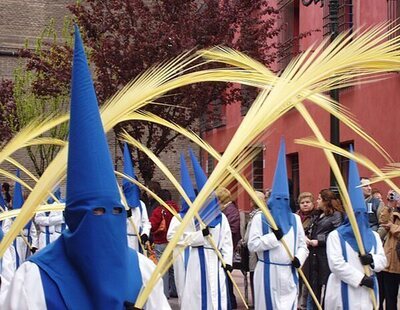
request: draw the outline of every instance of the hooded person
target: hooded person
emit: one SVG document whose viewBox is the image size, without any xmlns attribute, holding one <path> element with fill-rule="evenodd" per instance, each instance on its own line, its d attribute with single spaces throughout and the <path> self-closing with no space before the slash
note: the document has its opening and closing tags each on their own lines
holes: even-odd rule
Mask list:
<svg viewBox="0 0 400 310">
<path fill-rule="evenodd" d="M 207 205 L 200 210 L 199 214 L 203 222 L 208 226 L 200 230 L 198 221 L 195 219 L 188 226 L 179 243 L 181 246 L 190 246 L 189 253 L 184 255 L 185 265 L 185 280 L 181 292 L 180 304 L 182 309 L 231 309 L 227 291 L 226 274 L 218 257 L 207 236 L 212 237 L 217 247 L 220 251 L 225 262 L 230 266 L 232 265 L 232 240 L 229 224 L 225 216 L 221 212 L 216 198 L 212 197 Z M 196 158 L 191 156 L 192 163 L 197 186 L 200 191 L 206 182 L 207 178 Z M 181 173 L 185 181 L 184 188 L 190 199 L 194 198 L 194 192 L 190 178 L 186 168 L 182 169 L 184 159 L 181 155 Z M 173 225 L 172 221 L 168 233 L 168 238 L 172 238 L 180 223 Z M 185 203 L 180 214 L 183 217 L 188 208 Z"/>
<path fill-rule="evenodd" d="M 272 191 L 268 202 L 268 206 L 275 221 L 278 229 L 274 230 L 270 227 L 264 214 L 260 212 L 255 214 L 253 218 L 249 233 L 248 244 L 249 251 L 256 252 L 258 259 L 254 272 L 254 276 L 255 300 L 254 301 L 255 309 L 297 309 L 298 289 L 298 276 L 296 268 L 299 268 L 304 262 L 309 254 L 305 240 L 305 236 L 300 217 L 292 212 L 290 208 L 290 202 L 286 164 L 285 145 L 284 140 L 282 139 L 272 186 Z M 294 258 L 292 261 L 280 241 L 283 237 Z"/>
<path fill-rule="evenodd" d="M 133 249 L 142 252 L 142 248 L 139 243 L 139 239 L 137 236 L 138 232 L 141 237 L 141 241 L 143 245 L 148 241 L 151 227 L 151 224 L 148 217 L 146 205 L 140 199 L 140 191 L 138 186 L 128 180 L 123 179 L 123 191 L 129 208 L 128 212 L 127 227 L 128 245 Z M 124 147 L 124 174 L 136 179 L 135 172 L 128 146 L 125 142 Z"/>
<path fill-rule="evenodd" d="M 11 246 L 7 248 L 4 254 L 0 259 L 0 305 L 2 305 L 7 292 L 11 281 L 14 275 L 16 267 L 15 256 L 15 247 Z M 4 236 L 3 231 L 0 226 L 0 243 Z"/>
<path fill-rule="evenodd" d="M 75 44 L 73 58 L 68 158 L 67 167 L 67 188 L 65 218 L 68 227 L 58 239 L 34 255 L 17 270 L 1 309 L 132 309 L 140 291 L 149 279 L 155 268 L 154 264 L 144 256 L 128 247 L 126 235 L 126 213 L 122 204 L 104 131 L 101 120 L 94 88 L 78 28 L 75 25 Z M 145 305 L 145 309 L 170 309 L 167 301 L 163 294 L 162 282 L 158 280 Z"/>
<path fill-rule="evenodd" d="M 349 168 L 349 178 L 348 185 L 349 195 L 365 251 L 366 255 L 361 255 L 355 236 L 350 223 L 348 219 L 336 230 L 330 233 L 327 240 L 327 252 L 328 262 L 331 272 L 327 284 L 325 296 L 325 309 L 329 310 L 332 309 L 374 309 L 369 291 L 370 287 L 375 291 L 376 304 L 379 304 L 377 279 L 374 273 L 382 270 L 385 268 L 387 261 L 379 235 L 370 228 L 367 210 L 366 211 L 362 190 L 359 186 L 359 173 L 355 162 L 350 159 Z M 363 264 L 369 267 L 372 272 L 372 276 L 367 276 L 364 272 Z"/>
<path fill-rule="evenodd" d="M 32 225 L 32 221 L 29 221 L 14 241 L 13 244 L 15 249 L 16 257 L 16 268 L 18 268 L 31 254 L 30 248 L 27 243 L 31 244 L 32 240 L 32 235 L 36 238 L 36 230 L 34 229 L 34 225 Z M 24 199 L 22 191 L 22 187 L 20 183 L 16 181 L 14 188 L 12 203 L 13 210 L 20 209 L 24 203 Z M 20 179 L 20 172 L 17 168 L 16 176 Z M 9 228 L 5 228 L 6 233 Z"/>
<path fill-rule="evenodd" d="M 38 234 L 37 243 L 32 242 L 33 251 L 35 251 L 35 248 L 39 250 L 42 249 L 49 244 L 57 239 L 65 228 L 65 223 L 64 216 L 62 211 L 50 211 L 46 212 L 40 212 L 35 215 L 33 222 L 37 228 Z M 64 203 L 64 201 L 61 197 L 61 189 L 57 188 L 54 195 L 60 203 Z M 52 204 L 57 203 L 51 196 L 47 201 L 48 204 Z"/>
</svg>

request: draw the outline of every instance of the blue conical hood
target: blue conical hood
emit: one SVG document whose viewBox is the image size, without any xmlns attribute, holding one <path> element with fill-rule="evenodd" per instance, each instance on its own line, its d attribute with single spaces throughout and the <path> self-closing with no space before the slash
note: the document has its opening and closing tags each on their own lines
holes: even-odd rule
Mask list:
<svg viewBox="0 0 400 310">
<path fill-rule="evenodd" d="M 208 226 L 213 227 L 217 226 L 221 221 L 221 212 L 217 198 L 213 194 L 213 197 L 208 205 L 204 207 L 200 210 L 199 214 L 202 219 Z M 197 187 L 199 192 L 201 191 L 207 181 L 207 177 L 202 168 L 196 157 L 191 149 L 189 149 L 189 152 L 194 172 Z"/>
<path fill-rule="evenodd" d="M 118 206 L 120 198 L 118 190 L 111 157 L 109 151 L 107 142 L 99 112 L 98 111 L 98 104 L 94 87 L 79 31 L 76 30 L 72 77 L 69 142 L 67 177 L 67 208 L 73 208 L 75 204 L 80 204 L 83 200 L 86 203 L 93 201 L 97 202 L 100 196 L 102 201 L 113 202 Z M 112 204 L 108 203 L 110 209 Z"/>
<path fill-rule="evenodd" d="M 285 142 L 283 138 L 281 140 L 280 147 L 273 181 L 271 194 L 268 202 L 268 206 L 275 221 L 278 226 L 282 231 L 285 235 L 293 225 L 295 219 L 290 207 L 290 198 L 288 182 L 286 162 L 286 155 Z"/>
<path fill-rule="evenodd" d="M 14 192 L 13 197 L 12 205 L 13 209 L 20 209 L 23 205 L 24 201 L 23 197 L 22 188 L 21 184 L 19 182 L 15 182 Z M 19 179 L 20 177 L 20 170 L 18 169 L 17 168 L 16 175 Z"/>
<path fill-rule="evenodd" d="M 75 25 L 75 42 L 73 58 L 68 162 L 67 169 L 67 199 L 65 213 L 65 218 L 68 229 L 63 231 L 61 237 L 35 255 L 30 260 L 37 264 L 56 284 L 68 309 L 123 309 L 125 301 L 135 302 L 138 293 L 142 285 L 137 262 L 137 254 L 127 247 L 126 213 L 122 205 L 113 166 L 101 120 L 94 88 L 78 28 Z"/>
<path fill-rule="evenodd" d="M 64 201 L 61 196 L 61 191 L 60 187 L 56 187 L 58 188 L 54 191 L 53 195 L 57 198 L 60 203 L 63 203 Z M 51 195 L 47 200 L 47 203 L 50 204 L 54 203 L 55 201 Z"/>
<path fill-rule="evenodd" d="M 140 192 L 139 187 L 135 184 L 125 179 L 123 179 L 123 191 L 129 207 L 134 208 L 140 206 Z M 124 174 L 125 174 L 133 178 L 133 179 L 137 179 L 135 173 L 131 157 L 127 143 L 124 143 Z"/>
<path fill-rule="evenodd" d="M 189 198 L 192 202 L 194 201 L 196 196 L 194 190 L 193 186 L 188 170 L 185 159 L 183 153 L 181 153 L 180 158 L 181 183 L 182 186 L 185 192 Z M 189 208 L 189 206 L 183 198 L 182 199 L 182 204 L 180 213 L 182 218 L 183 218 Z"/>
<path fill-rule="evenodd" d="M 349 160 L 349 167 L 348 190 L 352 207 L 355 215 L 360 232 L 366 252 L 369 252 L 375 244 L 375 238 L 371 229 L 370 228 L 369 221 L 364 199 L 363 193 L 361 187 L 359 187 L 360 183 L 360 179 L 358 170 L 357 165 L 353 160 Z M 355 237 L 349 221 L 346 219 L 344 223 L 338 230 L 341 235 L 351 246 L 355 251 L 359 252 L 359 251 Z M 351 147 L 349 152 L 353 153 L 353 149 Z"/>
</svg>

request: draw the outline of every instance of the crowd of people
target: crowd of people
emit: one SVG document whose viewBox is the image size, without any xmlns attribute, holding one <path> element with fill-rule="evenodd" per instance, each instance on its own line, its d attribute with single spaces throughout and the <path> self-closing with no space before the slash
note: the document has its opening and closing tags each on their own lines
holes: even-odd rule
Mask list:
<svg viewBox="0 0 400 310">
<path fill-rule="evenodd" d="M 242 233 L 239 210 L 230 191 L 223 187 L 218 187 L 185 228 L 179 226 L 191 208 L 191 204 L 207 182 L 207 178 L 193 152 L 189 154 L 196 182 L 191 181 L 185 158 L 181 156 L 181 184 L 185 194 L 180 204 L 173 200 L 170 191 L 161 188 L 160 183 L 154 181 L 149 188 L 156 196 L 141 194 L 139 187 L 127 179 L 137 180 L 128 146 L 124 145 L 124 178 L 121 192 L 118 188 L 98 108 L 97 100 L 79 33 L 76 28 L 72 81 L 70 126 L 66 200 L 62 199 L 60 190 L 56 190 L 46 203 L 64 203 L 65 211 L 39 212 L 29 221 L 6 251 L 0 261 L 0 309 L 137 309 L 137 299 L 150 279 L 169 242 L 179 237 L 178 242 L 169 260 L 171 266 L 155 284 L 142 309 L 170 309 L 168 299 L 178 297 L 181 309 L 236 309 L 238 304 L 231 275 L 236 248 L 247 248 L 240 268 L 250 272 L 252 306 L 256 309 L 372 309 L 376 307 L 389 310 L 398 309 L 397 300 L 400 278 L 400 195 L 392 190 L 385 197 L 378 191 L 371 188 L 369 179 L 359 176 L 355 163 L 350 161 L 348 189 L 355 218 L 349 217 L 338 194 L 329 189 L 321 189 L 315 201 L 313 193 L 303 191 L 297 199 L 298 210 L 294 210 L 286 168 L 285 147 L 282 141 L 271 190 L 256 192 L 259 203 L 251 202 L 254 207 Z M 25 198 L 21 186 L 17 181 L 11 196 L 9 183 L 3 183 L 0 203 L 3 210 L 23 208 Z M 12 218 L 2 221 L 0 239 L 12 229 Z M 185 231 L 177 236 L 179 230 Z"/>
</svg>

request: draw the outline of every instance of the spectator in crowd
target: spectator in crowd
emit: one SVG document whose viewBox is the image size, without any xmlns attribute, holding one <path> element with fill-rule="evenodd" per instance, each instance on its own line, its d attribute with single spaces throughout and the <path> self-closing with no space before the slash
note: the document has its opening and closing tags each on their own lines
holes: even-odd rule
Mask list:
<svg viewBox="0 0 400 310">
<path fill-rule="evenodd" d="M 6 182 L 5 181 L 2 185 L 2 194 L 8 208 L 12 209 L 11 202 L 12 198 L 10 192 L 10 184 Z"/>
<path fill-rule="evenodd" d="M 257 262 L 257 256 L 255 252 L 249 252 L 248 250 L 246 251 L 249 256 L 248 261 L 248 269 L 250 273 L 250 285 L 253 303 L 254 305 L 254 298 L 255 300 L 254 291 L 254 272 Z M 249 238 L 249 234 L 251 226 L 252 221 L 256 213 L 261 212 L 256 203 L 253 202 L 252 205 L 253 209 L 249 216 L 249 221 L 246 228 L 244 237 L 243 238 L 243 244 L 247 247 L 248 242 Z M 265 196 L 262 192 L 258 191 L 254 191 L 260 200 L 265 201 Z"/>
<path fill-rule="evenodd" d="M 149 198 L 148 199 L 148 203 L 146 203 L 147 213 L 150 218 L 153 211 L 159 204 L 156 199 L 155 199 L 152 197 Z M 157 181 L 150 181 L 148 188 L 156 194 L 156 195 L 160 196 L 162 191 L 162 189 L 160 183 Z"/>
<path fill-rule="evenodd" d="M 319 194 L 317 201 L 317 208 L 319 211 L 313 218 L 309 230 L 310 236 L 307 242 L 310 252 L 308 263 L 309 261 L 310 284 L 315 294 L 321 305 L 324 303 L 321 297 L 325 288 L 329 275 L 331 272 L 329 268 L 326 250 L 326 242 L 328 234 L 340 226 L 343 220 L 343 209 L 340 202 L 332 191 L 327 189 L 322 189 Z M 316 307 L 309 294 L 307 308 Z"/>
<path fill-rule="evenodd" d="M 375 188 L 374 187 L 371 191 L 371 196 L 372 194 L 373 198 L 375 198 L 382 202 L 383 202 L 382 194 L 379 189 Z"/>
<path fill-rule="evenodd" d="M 371 227 L 373 231 L 377 231 L 379 227 L 379 214 L 383 207 L 384 207 L 384 203 L 380 200 L 372 195 L 372 189 L 370 185 L 370 181 L 369 178 L 365 177 L 361 177 L 360 180 L 367 210 L 369 219 L 370 227 Z"/>
<path fill-rule="evenodd" d="M 306 236 L 306 238 L 309 238 L 309 231 L 312 221 L 312 217 L 315 212 L 314 203 L 314 197 L 312 193 L 308 192 L 302 192 L 299 196 L 297 201 L 300 209 L 296 212 L 300 217 Z M 308 290 L 304 284 L 303 286 L 303 281 L 300 280 L 299 297 L 299 309 L 306 309 L 307 304 Z M 308 257 L 304 264 L 302 269 L 308 280 L 309 278 L 309 270 Z"/>
<path fill-rule="evenodd" d="M 387 310 L 397 310 L 398 308 L 397 298 L 400 284 L 400 195 L 391 189 L 386 197 L 388 201 L 387 206 L 383 208 L 380 217 L 381 226 L 387 231 L 387 235 L 385 236 L 384 249 L 387 260 L 387 265 L 382 274 L 383 292 Z"/>
<path fill-rule="evenodd" d="M 151 226 L 151 232 L 153 236 L 153 240 L 155 245 L 155 253 L 158 261 L 168 244 L 167 234 L 173 215 L 165 206 L 159 205 L 154 209 L 152 214 L 150 218 Z M 163 275 L 164 293 L 168 299 L 170 296 L 177 297 L 177 295 L 174 280 L 174 276 L 172 266 L 169 271 Z M 163 189 L 159 197 L 173 210 L 179 213 L 179 207 L 176 202 L 172 200 L 171 194 L 169 190 Z"/>
<path fill-rule="evenodd" d="M 241 237 L 240 232 L 240 216 L 238 208 L 233 201 L 231 193 L 229 190 L 223 187 L 219 187 L 215 192 L 220 204 L 221 210 L 225 215 L 228 220 L 230 226 L 232 238 L 233 245 L 233 249 L 232 258 L 236 248 Z M 232 309 L 237 309 L 237 304 L 236 297 L 233 290 L 233 285 L 229 277 L 228 279 L 229 291 Z"/>
</svg>

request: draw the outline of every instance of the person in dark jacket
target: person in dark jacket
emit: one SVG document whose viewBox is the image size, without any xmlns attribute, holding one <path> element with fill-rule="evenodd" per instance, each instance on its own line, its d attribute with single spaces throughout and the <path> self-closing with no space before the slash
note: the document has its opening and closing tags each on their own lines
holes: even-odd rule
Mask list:
<svg viewBox="0 0 400 310">
<path fill-rule="evenodd" d="M 328 265 L 326 250 L 326 242 L 328 234 L 340 226 L 343 220 L 343 208 L 339 200 L 333 192 L 327 189 L 324 189 L 320 191 L 317 201 L 317 208 L 319 211 L 313 218 L 309 230 L 309 240 L 306 241 L 310 251 L 309 259 L 310 283 L 315 294 L 321 305 L 323 305 L 323 301 L 321 297 L 326 285 L 329 276 L 331 272 Z M 316 309 L 316 307 L 312 301 L 311 296 L 309 296 L 307 309 L 313 308 Z M 312 307 L 310 307 L 310 303 L 313 303 Z"/>
<path fill-rule="evenodd" d="M 240 215 L 239 211 L 237 207 L 232 200 L 232 196 L 230 191 L 223 187 L 219 187 L 215 192 L 220 204 L 222 212 L 224 213 L 228 220 L 230 227 L 232 236 L 233 248 L 233 255 L 237 245 L 241 238 L 240 229 Z M 237 305 L 236 298 L 233 291 L 233 285 L 230 279 L 228 277 L 228 286 L 230 298 L 231 305 L 232 309 L 236 309 Z"/>
<path fill-rule="evenodd" d="M 151 223 L 151 232 L 153 236 L 153 241 L 155 245 L 155 253 L 158 261 L 168 244 L 167 236 L 168 228 L 174 215 L 163 206 L 159 204 L 153 211 L 149 219 Z M 177 297 L 176 289 L 175 287 L 173 271 L 172 266 L 169 271 L 165 273 L 163 277 L 164 289 L 164 293 L 168 299 L 172 295 L 172 297 Z M 169 206 L 177 212 L 179 212 L 179 207 L 177 203 L 171 199 L 171 194 L 168 190 L 164 189 L 160 193 L 160 198 L 165 201 L 168 206 Z"/>
</svg>

